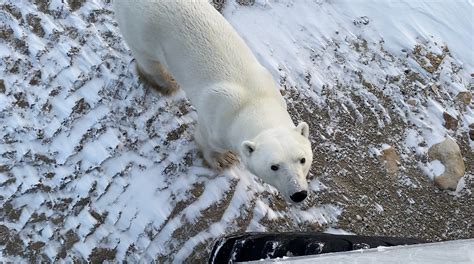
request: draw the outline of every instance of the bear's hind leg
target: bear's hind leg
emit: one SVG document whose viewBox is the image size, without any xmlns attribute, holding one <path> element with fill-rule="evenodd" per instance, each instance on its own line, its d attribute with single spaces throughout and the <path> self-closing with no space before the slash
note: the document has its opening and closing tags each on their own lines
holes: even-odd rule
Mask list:
<svg viewBox="0 0 474 264">
<path fill-rule="evenodd" d="M 155 60 L 144 59 L 143 56 L 135 56 L 137 63 L 137 72 L 141 81 L 148 86 L 153 88 L 162 94 L 167 96 L 172 94 L 179 90 L 179 86 L 175 80 L 172 76 L 167 70 L 159 61 Z"/>
</svg>

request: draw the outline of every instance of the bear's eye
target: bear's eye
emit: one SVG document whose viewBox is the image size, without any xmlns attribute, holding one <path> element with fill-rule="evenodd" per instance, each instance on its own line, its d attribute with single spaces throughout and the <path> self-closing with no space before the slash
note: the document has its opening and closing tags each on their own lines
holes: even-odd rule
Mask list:
<svg viewBox="0 0 474 264">
<path fill-rule="evenodd" d="M 305 164 L 306 160 L 307 159 L 303 158 L 301 160 L 300 158 L 300 163 L 303 164 Z"/>
<path fill-rule="evenodd" d="M 280 168 L 279 167 L 278 165 L 272 165 L 271 168 L 271 170 L 276 171 Z"/>
</svg>

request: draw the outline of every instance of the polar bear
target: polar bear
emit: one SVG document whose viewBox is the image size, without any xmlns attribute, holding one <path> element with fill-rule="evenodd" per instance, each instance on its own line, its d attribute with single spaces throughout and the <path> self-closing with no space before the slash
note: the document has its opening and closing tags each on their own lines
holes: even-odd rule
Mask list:
<svg viewBox="0 0 474 264">
<path fill-rule="evenodd" d="M 307 123 L 301 121 L 296 127 L 287 111 L 287 106 L 272 76 L 257 60 L 249 48 L 228 22 L 205 0 L 115 0 L 114 6 L 119 28 L 137 63 L 137 68 L 142 80 L 168 94 L 182 88 L 199 115 L 194 139 L 200 147 L 205 159 L 212 167 L 226 169 L 236 162 L 237 158 L 254 174 L 265 182 L 276 187 L 288 201 L 301 202 L 307 197 L 308 189 L 307 177 L 313 157 L 309 136 L 309 129 Z"/>
</svg>

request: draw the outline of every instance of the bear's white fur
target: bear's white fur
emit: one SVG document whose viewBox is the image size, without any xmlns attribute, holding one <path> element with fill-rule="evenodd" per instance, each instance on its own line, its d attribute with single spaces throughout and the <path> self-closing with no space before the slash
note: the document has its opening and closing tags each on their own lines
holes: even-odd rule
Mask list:
<svg viewBox="0 0 474 264">
<path fill-rule="evenodd" d="M 137 62 L 140 73 L 162 88 L 172 91 L 181 86 L 197 111 L 198 117 L 195 138 L 202 151 L 207 162 L 215 166 L 216 160 L 229 151 L 237 154 L 250 171 L 266 182 L 276 187 L 286 199 L 299 200 L 305 199 L 308 186 L 306 179 L 313 158 L 308 133 L 308 125 L 303 122 L 295 126 L 287 111 L 286 104 L 270 73 L 259 63 L 245 43 L 226 20 L 205 0 L 115 0 L 115 13 L 122 34 Z"/>
</svg>

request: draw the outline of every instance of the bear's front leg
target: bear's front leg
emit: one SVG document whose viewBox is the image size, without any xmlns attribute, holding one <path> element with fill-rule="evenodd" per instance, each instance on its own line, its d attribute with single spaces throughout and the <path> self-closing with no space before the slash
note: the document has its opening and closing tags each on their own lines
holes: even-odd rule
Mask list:
<svg viewBox="0 0 474 264">
<path fill-rule="evenodd" d="M 201 133 L 198 128 L 195 133 L 194 138 L 202 153 L 206 164 L 211 168 L 216 170 L 220 172 L 224 170 L 229 168 L 238 163 L 238 159 L 236 155 L 230 151 L 223 153 L 218 152 L 213 150 L 213 149 L 208 142 L 206 137 Z"/>
<path fill-rule="evenodd" d="M 174 93 L 179 90 L 179 86 L 176 81 L 165 66 L 160 63 L 157 58 L 152 58 L 145 54 L 137 50 L 132 48 L 132 52 L 137 62 L 136 69 L 140 79 L 145 85 L 156 90 L 162 94 L 168 96 Z"/>
</svg>

